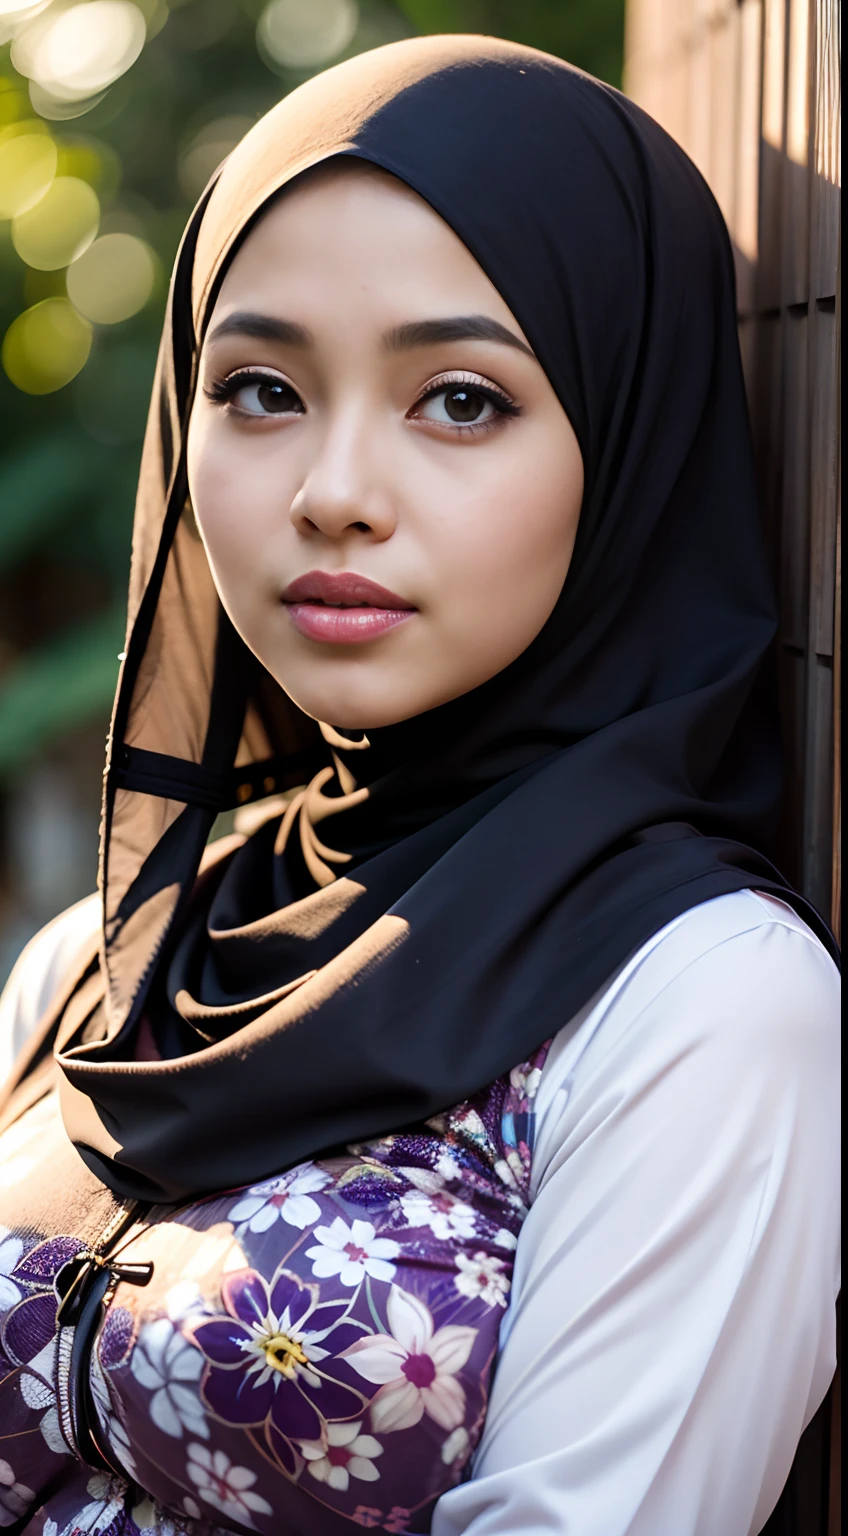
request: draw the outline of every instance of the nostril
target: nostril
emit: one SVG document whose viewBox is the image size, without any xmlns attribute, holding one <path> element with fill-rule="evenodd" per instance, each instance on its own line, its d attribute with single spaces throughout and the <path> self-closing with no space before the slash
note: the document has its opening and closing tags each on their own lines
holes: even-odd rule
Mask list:
<svg viewBox="0 0 848 1536">
<path fill-rule="evenodd" d="M 369 524 L 363 521 L 357 521 L 352 525 L 355 530 L 367 533 L 371 531 Z"/>
</svg>

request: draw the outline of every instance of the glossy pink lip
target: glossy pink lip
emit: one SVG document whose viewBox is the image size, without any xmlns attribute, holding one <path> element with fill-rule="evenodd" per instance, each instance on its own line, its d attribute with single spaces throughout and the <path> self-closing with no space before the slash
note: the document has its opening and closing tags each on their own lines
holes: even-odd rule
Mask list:
<svg viewBox="0 0 848 1536">
<path fill-rule="evenodd" d="M 407 620 L 416 610 L 412 604 L 379 584 L 357 573 L 312 571 L 296 579 L 283 592 L 282 597 L 295 628 L 307 638 L 336 644 L 362 643 L 374 639 Z"/>
</svg>

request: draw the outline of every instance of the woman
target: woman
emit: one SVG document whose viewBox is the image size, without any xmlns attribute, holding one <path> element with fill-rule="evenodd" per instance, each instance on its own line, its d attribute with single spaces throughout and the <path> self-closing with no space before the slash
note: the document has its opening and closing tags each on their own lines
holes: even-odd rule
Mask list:
<svg viewBox="0 0 848 1536">
<path fill-rule="evenodd" d="M 826 929 L 765 859 L 780 781 L 767 656 L 775 624 L 759 541 L 726 232 L 705 184 L 664 133 L 620 95 L 544 55 L 484 38 L 437 38 L 394 45 L 342 65 L 285 99 L 233 154 L 191 220 L 176 267 L 141 475 L 125 657 L 113 721 L 102 844 L 102 925 L 87 902 L 35 940 L 7 991 L 8 1034 L 26 1035 L 5 1106 L 0 1504 L 6 1525 L 30 1533 L 175 1531 L 521 1533 L 753 1533 L 764 1524 L 834 1367 L 837 980 Z M 241 804 L 237 833 L 205 847 L 216 811 Z"/>
</svg>

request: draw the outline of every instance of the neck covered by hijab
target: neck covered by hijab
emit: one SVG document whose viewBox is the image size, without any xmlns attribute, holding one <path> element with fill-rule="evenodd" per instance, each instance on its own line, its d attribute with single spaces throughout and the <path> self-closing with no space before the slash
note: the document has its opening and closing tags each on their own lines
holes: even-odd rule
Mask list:
<svg viewBox="0 0 848 1536">
<path fill-rule="evenodd" d="M 104 906 L 100 1002 L 69 1003 L 54 1042 L 66 1128 L 88 1165 L 119 1194 L 160 1201 L 243 1184 L 340 1145 L 412 1124 L 468 1097 L 558 1031 L 638 945 L 685 909 L 748 885 L 781 893 L 816 921 L 766 860 L 779 794 L 779 749 L 768 657 L 776 623 L 760 535 L 735 317 L 732 253 L 722 218 L 702 178 L 669 136 L 621 94 L 547 55 L 490 38 L 436 36 L 395 44 L 346 62 L 300 87 L 260 121 L 226 162 L 192 217 L 176 263 L 142 465 L 133 550 L 128 636 L 112 724 L 99 874 Z M 476 691 L 404 724 L 371 732 L 367 749 L 305 717 L 250 655 L 222 610 L 187 499 L 185 435 L 202 339 L 227 262 L 269 201 L 311 166 L 340 155 L 371 162 L 408 184 L 452 227 L 503 296 L 531 343 L 578 435 L 586 488 L 573 563 L 553 615 L 520 658 Z M 252 832 L 205 847 L 216 812 L 310 783 L 306 804 L 268 815 Z M 162 1060 L 136 1060 L 140 1027 L 152 1029 Z"/>
</svg>

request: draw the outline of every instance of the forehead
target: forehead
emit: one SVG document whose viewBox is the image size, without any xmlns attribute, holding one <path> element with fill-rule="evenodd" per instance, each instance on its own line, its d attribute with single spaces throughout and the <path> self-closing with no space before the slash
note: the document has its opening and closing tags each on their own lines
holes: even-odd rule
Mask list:
<svg viewBox="0 0 848 1536">
<path fill-rule="evenodd" d="M 388 172 L 349 158 L 321 166 L 300 177 L 272 201 L 238 249 L 227 272 L 215 306 L 216 314 L 244 304 L 249 297 L 289 310 L 293 302 L 334 312 L 354 303 L 389 310 L 405 308 L 402 319 L 432 311 L 437 314 L 461 308 L 482 309 L 504 322 L 511 316 L 507 305 L 464 243 L 423 198 Z"/>
</svg>

